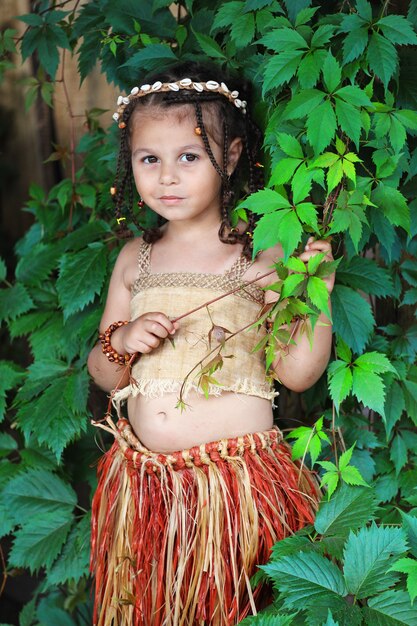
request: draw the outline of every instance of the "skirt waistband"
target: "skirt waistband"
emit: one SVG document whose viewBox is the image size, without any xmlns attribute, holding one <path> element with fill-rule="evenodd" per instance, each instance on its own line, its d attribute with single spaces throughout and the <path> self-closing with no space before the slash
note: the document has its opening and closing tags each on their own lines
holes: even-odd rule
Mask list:
<svg viewBox="0 0 417 626">
<path fill-rule="evenodd" d="M 157 471 L 157 467 L 161 465 L 177 470 L 195 466 L 199 467 L 213 463 L 233 457 L 241 457 L 248 452 L 254 454 L 267 448 L 274 449 L 284 440 L 281 431 L 276 427 L 265 431 L 252 433 L 241 436 L 207 443 L 184 450 L 165 454 L 151 451 L 142 444 L 135 434 L 128 420 L 120 419 L 117 424 L 117 441 L 126 459 L 136 467 L 150 463 L 153 471 Z"/>
</svg>

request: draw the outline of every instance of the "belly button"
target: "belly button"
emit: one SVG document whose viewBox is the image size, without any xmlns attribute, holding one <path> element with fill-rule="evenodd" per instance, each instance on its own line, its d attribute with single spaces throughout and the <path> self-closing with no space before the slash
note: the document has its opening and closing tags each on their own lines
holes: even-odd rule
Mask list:
<svg viewBox="0 0 417 626">
<path fill-rule="evenodd" d="M 161 411 L 157 413 L 157 416 L 161 416 L 165 421 L 167 416 L 166 413 L 167 412 L 162 411 Z"/>
</svg>

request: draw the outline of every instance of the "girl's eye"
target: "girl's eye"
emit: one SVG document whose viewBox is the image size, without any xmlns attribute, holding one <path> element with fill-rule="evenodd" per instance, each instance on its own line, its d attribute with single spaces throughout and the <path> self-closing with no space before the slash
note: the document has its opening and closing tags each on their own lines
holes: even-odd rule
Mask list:
<svg viewBox="0 0 417 626">
<path fill-rule="evenodd" d="M 198 156 L 194 154 L 190 153 L 186 153 L 182 155 L 181 154 L 180 161 L 185 162 L 193 162 L 197 160 L 198 158 Z"/>
<path fill-rule="evenodd" d="M 150 155 L 143 158 L 143 162 L 147 164 L 152 164 L 157 162 L 158 161 L 157 157 L 153 156 L 154 155 Z"/>
</svg>

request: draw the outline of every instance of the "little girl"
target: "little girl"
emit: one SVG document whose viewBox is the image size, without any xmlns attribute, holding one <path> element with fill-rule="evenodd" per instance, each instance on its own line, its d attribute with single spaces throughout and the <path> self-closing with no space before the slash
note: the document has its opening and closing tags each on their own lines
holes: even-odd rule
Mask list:
<svg viewBox="0 0 417 626">
<path fill-rule="evenodd" d="M 267 287 L 274 281 L 270 266 L 283 254 L 279 246 L 252 258 L 251 245 L 254 216 L 232 228 L 228 210 L 235 193 L 255 192 L 261 185 L 256 159 L 260 135 L 250 117 L 244 93 L 229 79 L 219 77 L 219 69 L 187 64 L 159 75 L 118 100 L 119 109 L 115 116 L 122 136 L 115 186 L 111 189 L 121 227 L 127 222 L 122 207 L 133 203 L 133 179 L 141 200 L 160 218 L 160 226 L 130 240 L 121 250 L 112 275 L 101 325 L 101 341 L 89 354 L 89 371 L 97 384 L 112 395 L 120 419 L 114 430 L 115 442 L 99 463 L 99 484 L 93 503 L 92 569 L 96 583 L 94 623 L 99 626 L 223 626 L 235 624 L 266 604 L 259 586 L 252 590 L 250 580 L 258 565 L 267 562 L 272 544 L 313 521 L 318 498 L 315 481 L 308 471 L 295 465 L 279 430 L 273 427 L 272 401 L 275 395 L 270 379 L 266 376 L 263 350 L 253 350 L 268 330 L 255 322 L 277 295 Z M 277 377 L 290 389 L 301 391 L 311 386 L 322 374 L 330 357 L 331 327 L 326 319 L 315 327 L 312 349 L 306 336 L 295 335 L 296 343 L 272 363 Z M 304 261 L 322 251 L 331 259 L 330 244 L 310 239 L 300 258 Z M 127 418 L 122 417 L 122 406 L 127 400 Z M 328 278 L 329 293 L 334 282 Z"/>
</svg>

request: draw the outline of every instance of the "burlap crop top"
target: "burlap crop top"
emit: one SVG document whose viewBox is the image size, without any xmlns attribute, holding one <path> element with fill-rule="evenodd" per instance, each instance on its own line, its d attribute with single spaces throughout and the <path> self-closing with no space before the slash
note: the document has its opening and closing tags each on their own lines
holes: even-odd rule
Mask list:
<svg viewBox="0 0 417 626">
<path fill-rule="evenodd" d="M 184 381 L 183 394 L 184 399 L 191 389 L 204 394 L 200 382 L 201 370 L 218 351 L 206 356 L 214 347 L 219 345 L 213 332 L 209 341 L 209 334 L 213 325 L 227 330 L 225 338 L 256 320 L 264 303 L 264 291 L 255 284 L 248 285 L 241 278 L 252 262 L 242 256 L 222 275 L 193 273 L 152 273 L 150 265 L 151 245 L 143 242 L 140 248 L 138 263 L 138 276 L 131 290 L 131 321 L 150 311 L 161 311 L 173 319 L 236 287 L 242 287 L 238 291 L 219 300 L 180 320 L 173 342 L 166 340 L 150 353 L 141 355 L 132 367 L 132 383 L 115 394 L 114 399 L 116 405 L 130 396 L 141 394 L 151 397 L 159 397 L 167 393 L 179 393 Z M 276 395 L 270 382 L 266 380 L 264 350 L 252 351 L 265 335 L 265 327 L 254 326 L 240 333 L 226 341 L 221 351 L 223 357 L 223 366 L 212 375 L 218 384 L 210 383 L 208 389 L 209 395 L 220 395 L 224 390 L 251 395 L 272 400 Z"/>
</svg>

